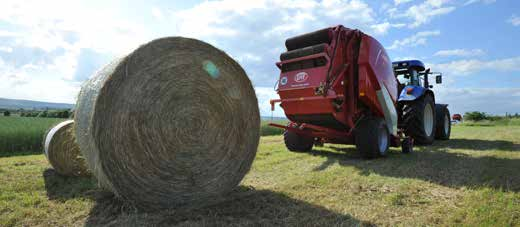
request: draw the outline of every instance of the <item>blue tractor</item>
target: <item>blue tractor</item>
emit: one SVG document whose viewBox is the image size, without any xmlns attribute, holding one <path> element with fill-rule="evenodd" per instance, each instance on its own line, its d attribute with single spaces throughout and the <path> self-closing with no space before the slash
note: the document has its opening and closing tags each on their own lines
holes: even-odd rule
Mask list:
<svg viewBox="0 0 520 227">
<path fill-rule="evenodd" d="M 394 73 L 399 83 L 398 113 L 398 127 L 403 129 L 406 135 L 412 137 L 417 144 L 427 145 L 433 143 L 434 139 L 448 140 L 451 132 L 451 126 L 450 115 L 447 104 L 436 104 L 433 89 L 433 85 L 429 85 L 429 76 L 435 76 L 437 85 L 442 83 L 442 74 L 430 72 L 430 69 L 426 69 L 423 63 L 418 60 L 408 60 L 404 61 L 392 62 Z"/>
</svg>

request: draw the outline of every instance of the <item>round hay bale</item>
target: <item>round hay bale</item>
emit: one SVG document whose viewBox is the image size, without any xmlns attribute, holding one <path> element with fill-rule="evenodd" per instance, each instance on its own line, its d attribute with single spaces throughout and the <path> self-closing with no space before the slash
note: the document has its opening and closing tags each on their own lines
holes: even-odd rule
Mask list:
<svg viewBox="0 0 520 227">
<path fill-rule="evenodd" d="M 84 84 L 79 95 L 75 117 L 77 124 L 76 134 L 80 147 L 100 185 L 110 190 L 120 197 L 141 207 L 152 208 L 208 205 L 235 188 L 249 170 L 256 154 L 259 138 L 260 117 L 257 100 L 252 84 L 241 66 L 222 51 L 202 41 L 179 37 L 170 37 L 155 40 L 140 47 L 125 57 L 106 66 Z"/>
<path fill-rule="evenodd" d="M 58 174 L 69 176 L 88 176 L 89 174 L 85 161 L 76 142 L 73 128 L 74 122 L 73 120 L 69 120 L 62 122 L 50 129 L 46 134 L 44 141 L 44 152 L 49 162 Z"/>
</svg>

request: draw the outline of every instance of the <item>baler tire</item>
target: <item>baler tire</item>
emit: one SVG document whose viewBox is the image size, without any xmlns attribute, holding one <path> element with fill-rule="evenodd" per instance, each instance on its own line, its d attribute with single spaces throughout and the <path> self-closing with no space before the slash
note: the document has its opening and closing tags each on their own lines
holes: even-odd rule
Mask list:
<svg viewBox="0 0 520 227">
<path fill-rule="evenodd" d="M 435 136 L 436 127 L 435 112 L 435 108 L 433 99 L 430 95 L 426 95 L 418 99 L 405 104 L 403 108 L 402 118 L 404 127 L 405 134 L 412 137 L 416 144 L 424 145 L 428 145 L 433 143 Z M 429 137 L 427 134 L 425 128 L 424 117 L 424 113 L 427 105 L 430 105 L 432 113 L 432 128 Z"/>
<path fill-rule="evenodd" d="M 387 125 L 383 119 L 374 117 L 365 117 L 367 118 L 361 119 L 356 127 L 355 134 L 355 142 L 357 150 L 358 150 L 363 158 L 368 159 L 376 158 L 381 156 L 385 156 L 388 154 L 390 141 L 390 134 L 388 131 Z M 382 140 L 386 135 L 386 142 Z"/>
<path fill-rule="evenodd" d="M 296 133 L 286 130 L 285 130 L 283 136 L 284 134 L 284 140 L 286 147 L 289 151 L 296 152 L 306 152 L 311 151 L 314 144 L 314 138 L 306 137 L 299 135 Z"/>
<path fill-rule="evenodd" d="M 436 105 L 436 122 L 437 126 L 435 135 L 435 139 L 444 140 L 449 140 L 451 132 L 451 128 L 450 113 L 448 108 L 444 105 Z"/>
</svg>

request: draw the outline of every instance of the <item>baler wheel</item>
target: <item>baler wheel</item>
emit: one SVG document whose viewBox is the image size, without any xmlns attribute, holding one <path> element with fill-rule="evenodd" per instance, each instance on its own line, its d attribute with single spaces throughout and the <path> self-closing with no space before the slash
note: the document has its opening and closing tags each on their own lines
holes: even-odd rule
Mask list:
<svg viewBox="0 0 520 227">
<path fill-rule="evenodd" d="M 429 95 L 426 95 L 412 102 L 405 104 L 404 107 L 402 117 L 404 125 L 405 134 L 412 137 L 417 144 L 427 145 L 433 143 L 435 135 L 436 126 L 435 114 L 435 110 L 433 98 Z"/>
<path fill-rule="evenodd" d="M 435 139 L 444 140 L 449 140 L 451 132 L 451 128 L 450 113 L 446 105 L 436 105 L 436 122 L 437 126 L 435 135 Z"/>
<path fill-rule="evenodd" d="M 284 141 L 286 146 L 289 151 L 298 152 L 306 152 L 311 151 L 312 148 L 314 144 L 314 138 L 309 137 L 305 137 L 293 132 L 286 130 L 284 132 Z"/>
<path fill-rule="evenodd" d="M 387 126 L 384 120 L 380 118 L 372 117 L 368 117 L 361 120 L 356 127 L 355 136 L 355 142 L 356 146 L 362 157 L 368 159 L 375 158 L 381 156 L 386 156 L 388 153 L 390 142 L 390 134 Z"/>
</svg>

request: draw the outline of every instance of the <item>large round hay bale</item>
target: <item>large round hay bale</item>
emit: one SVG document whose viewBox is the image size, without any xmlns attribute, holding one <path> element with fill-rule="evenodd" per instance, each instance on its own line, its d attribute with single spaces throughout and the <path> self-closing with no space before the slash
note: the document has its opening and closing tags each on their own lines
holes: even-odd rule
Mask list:
<svg viewBox="0 0 520 227">
<path fill-rule="evenodd" d="M 44 140 L 44 152 L 49 162 L 58 174 L 69 176 L 88 176 L 89 174 L 85 161 L 76 142 L 73 128 L 74 122 L 73 120 L 69 120 L 62 122 L 50 129 L 46 134 Z"/>
<path fill-rule="evenodd" d="M 257 100 L 252 84 L 239 64 L 222 51 L 206 43 L 197 40 L 179 37 L 171 37 L 155 40 L 140 47 L 127 56 L 108 65 L 98 72 L 82 87 L 78 100 L 75 118 L 77 123 L 76 133 L 80 147 L 100 185 L 112 191 L 118 196 L 139 206 L 149 208 L 207 205 L 234 189 L 249 170 L 255 156 L 259 140 L 260 119 Z"/>
</svg>

